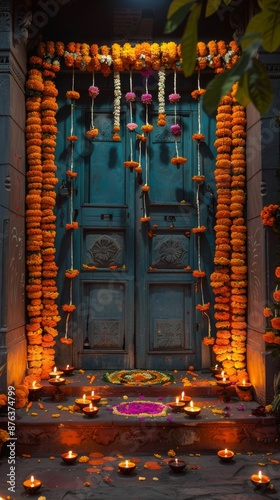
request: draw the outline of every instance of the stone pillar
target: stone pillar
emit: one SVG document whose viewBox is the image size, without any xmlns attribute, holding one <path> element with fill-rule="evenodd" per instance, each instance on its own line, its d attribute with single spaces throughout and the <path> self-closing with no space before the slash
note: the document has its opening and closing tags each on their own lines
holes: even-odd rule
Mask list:
<svg viewBox="0 0 280 500">
<path fill-rule="evenodd" d="M 262 336 L 265 330 L 266 323 L 263 314 L 263 308 L 273 303 L 272 294 L 275 287 L 274 278 L 274 272 L 278 254 L 278 263 L 280 258 L 277 243 L 277 237 L 271 228 L 263 227 L 260 213 L 263 207 L 272 203 L 280 203 L 280 185 L 276 173 L 279 168 L 279 123 L 277 119 L 280 115 L 279 73 L 280 65 L 280 53 L 262 55 L 262 59 L 265 64 L 272 83 L 274 94 L 273 102 L 267 114 L 261 116 L 251 103 L 247 109 L 247 221 L 248 233 L 248 326 L 247 365 L 250 378 L 255 390 L 255 397 L 259 404 L 269 404 L 273 398 L 273 382 L 275 373 L 279 370 L 279 359 L 274 359 L 266 349 Z"/>
<path fill-rule="evenodd" d="M 25 104 L 26 42 L 26 7 L 24 3 L 14 1 L 15 9 L 12 0 L 1 0 L 0 7 L 0 128 L 0 184 L 1 188 L 0 207 L 0 232 L 1 236 L 0 255 L 1 268 L 0 277 L 0 392 L 5 390 L 7 384 L 16 386 L 21 382 L 26 370 L 25 306 L 25 154 Z"/>
</svg>

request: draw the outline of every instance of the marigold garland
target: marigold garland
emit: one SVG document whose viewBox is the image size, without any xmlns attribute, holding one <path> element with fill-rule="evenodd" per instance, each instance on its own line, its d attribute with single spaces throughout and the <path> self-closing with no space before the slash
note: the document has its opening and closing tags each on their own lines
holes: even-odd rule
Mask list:
<svg viewBox="0 0 280 500">
<path fill-rule="evenodd" d="M 222 99 L 217 110 L 216 121 L 216 138 L 215 145 L 217 150 L 216 167 L 214 172 L 217 188 L 217 205 L 215 230 L 216 234 L 216 245 L 214 262 L 217 266 L 211 277 L 211 284 L 215 297 L 215 315 L 217 332 L 216 339 L 213 349 L 217 359 L 227 371 L 229 360 L 231 363 L 229 375 L 233 381 L 240 370 L 244 370 L 246 366 L 245 358 L 246 348 L 246 308 L 247 300 L 246 296 L 247 274 L 245 247 L 243 243 L 246 238 L 246 227 L 244 223 L 244 213 L 245 195 L 244 191 L 245 179 L 239 168 L 245 168 L 246 162 L 244 144 L 240 143 L 240 138 L 235 129 L 237 125 L 242 137 L 246 137 L 244 113 L 244 108 L 238 104 L 235 97 L 237 86 L 234 85 L 231 93 Z M 235 337 L 239 331 L 245 332 L 237 343 Z M 221 305 L 227 303 L 227 308 Z"/>
</svg>

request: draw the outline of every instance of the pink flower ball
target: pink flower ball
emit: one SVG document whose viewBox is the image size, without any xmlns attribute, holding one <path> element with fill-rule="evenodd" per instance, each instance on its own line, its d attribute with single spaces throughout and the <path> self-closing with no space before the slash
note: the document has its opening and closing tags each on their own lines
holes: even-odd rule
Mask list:
<svg viewBox="0 0 280 500">
<path fill-rule="evenodd" d="M 136 97 L 136 94 L 133 92 L 127 92 L 125 96 L 126 101 L 129 102 L 134 102 Z"/>
<path fill-rule="evenodd" d="M 141 99 L 142 103 L 147 104 L 151 104 L 152 102 L 152 95 L 148 93 L 144 94 L 142 94 Z"/>
<path fill-rule="evenodd" d="M 180 125 L 176 124 L 171 126 L 171 134 L 175 137 L 180 137 L 181 133 L 181 129 Z"/>
<path fill-rule="evenodd" d="M 180 100 L 181 96 L 181 95 L 177 93 L 174 93 L 169 95 L 169 99 L 170 103 L 174 104 L 178 102 Z"/>
<path fill-rule="evenodd" d="M 93 86 L 93 85 L 88 88 L 88 92 L 90 97 L 95 98 L 99 93 L 99 88 L 97 86 Z"/>
</svg>

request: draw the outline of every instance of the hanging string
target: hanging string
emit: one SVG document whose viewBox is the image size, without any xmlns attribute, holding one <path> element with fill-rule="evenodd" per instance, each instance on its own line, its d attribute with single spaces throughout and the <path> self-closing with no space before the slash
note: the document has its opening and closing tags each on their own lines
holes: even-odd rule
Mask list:
<svg viewBox="0 0 280 500">
<path fill-rule="evenodd" d="M 94 99 L 92 96 L 91 107 L 91 123 L 90 128 L 93 129 L 94 127 L 94 119 L 93 121 L 94 113 Z M 92 86 L 95 86 L 95 79 L 94 70 L 92 73 Z"/>
<path fill-rule="evenodd" d="M 148 184 L 148 139 L 145 143 L 145 184 Z M 149 122 L 148 109 L 148 104 L 146 103 L 145 107 L 146 107 L 145 111 L 146 115 L 146 124 L 150 123 Z M 148 77 L 146 77 L 145 82 L 145 89 L 147 95 L 148 93 Z M 145 214 L 146 212 L 146 204 L 145 206 Z M 144 197 L 144 203 L 145 201 L 145 195 Z M 146 218 L 146 215 L 145 216 Z"/>
</svg>

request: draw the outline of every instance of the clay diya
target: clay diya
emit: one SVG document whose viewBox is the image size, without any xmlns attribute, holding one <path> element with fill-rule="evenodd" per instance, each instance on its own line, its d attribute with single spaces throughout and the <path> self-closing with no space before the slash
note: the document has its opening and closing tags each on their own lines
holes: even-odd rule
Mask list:
<svg viewBox="0 0 280 500">
<path fill-rule="evenodd" d="M 66 464 L 73 464 L 76 460 L 78 456 L 78 454 L 70 450 L 66 453 L 62 454 L 61 457 Z"/>
<path fill-rule="evenodd" d="M 223 450 L 221 450 L 216 453 L 223 462 L 228 462 L 233 458 L 234 454 L 234 452 L 226 448 Z"/>
<path fill-rule="evenodd" d="M 136 467 L 136 464 L 133 462 L 129 460 L 124 460 L 126 461 L 121 462 L 118 464 L 119 472 L 120 472 L 128 474 L 132 472 Z"/>
<path fill-rule="evenodd" d="M 62 367 L 59 369 L 63 372 L 64 376 L 74 375 L 73 374 L 73 372 L 75 368 L 73 367 L 75 366 L 67 365 Z"/>
<path fill-rule="evenodd" d="M 172 402 L 171 401 L 168 405 L 173 411 L 178 412 L 182 410 L 184 408 L 185 404 L 184 402 L 179 400 L 179 397 L 176 397 L 176 400 Z"/>
<path fill-rule="evenodd" d="M 85 393 L 82 398 L 77 398 L 75 401 L 75 403 L 80 409 L 81 410 L 86 407 L 90 405 L 91 402 L 88 398 L 87 400 Z"/>
<path fill-rule="evenodd" d="M 251 477 L 251 481 L 257 489 L 265 488 L 269 485 L 270 481 L 270 479 L 267 475 L 263 475 L 261 471 L 259 471 L 258 474 L 253 474 Z"/>
<path fill-rule="evenodd" d="M 58 387 L 64 384 L 65 383 L 65 379 L 59 376 L 59 375 L 54 378 L 51 378 L 47 381 L 52 385 Z"/>
<path fill-rule="evenodd" d="M 222 380 L 217 380 L 217 385 L 220 387 L 225 388 L 231 386 L 232 384 L 230 380 L 225 378 L 224 376 Z"/>
<path fill-rule="evenodd" d="M 184 410 L 190 418 L 196 418 L 200 413 L 202 408 L 193 406 L 193 401 L 190 401 L 190 402 L 189 406 L 185 406 L 184 409 Z"/>
<path fill-rule="evenodd" d="M 41 385 L 35 381 L 33 381 L 32 385 L 28 387 L 29 393 L 28 397 L 29 401 L 37 401 L 39 397 L 41 389 L 42 389 L 42 385 Z"/>
<path fill-rule="evenodd" d="M 90 392 L 92 393 L 91 394 L 86 396 L 92 403 L 96 404 L 100 402 L 101 398 L 101 396 L 97 394 L 96 395 L 94 390 Z"/>
<path fill-rule="evenodd" d="M 223 378 L 228 379 L 227 375 L 225 375 L 224 370 L 220 371 L 219 373 L 215 374 L 216 381 L 217 380 L 222 380 Z"/>
<path fill-rule="evenodd" d="M 217 365 L 213 366 L 215 367 L 210 367 L 210 370 L 213 376 L 214 376 L 221 373 L 223 369 Z"/>
<path fill-rule="evenodd" d="M 92 417 L 98 413 L 99 409 L 96 405 L 95 407 L 91 401 L 89 405 L 90 406 L 86 406 L 82 408 L 83 413 L 89 417 Z"/>
<path fill-rule="evenodd" d="M 185 396 L 184 390 L 181 394 L 180 399 L 180 401 L 185 403 L 185 404 L 190 401 L 191 401 L 191 397 L 186 395 Z"/>
<path fill-rule="evenodd" d="M 34 478 L 33 474 L 30 479 L 25 480 L 23 483 L 23 485 L 27 493 L 31 494 L 35 493 L 41 488 L 42 484 L 42 482 L 38 479 Z"/>
<path fill-rule="evenodd" d="M 63 371 L 61 370 L 57 370 L 57 367 L 54 367 L 52 371 L 49 373 L 49 377 L 51 378 L 63 375 Z"/>
<path fill-rule="evenodd" d="M 242 390 L 243 391 L 248 391 L 252 386 L 252 384 L 243 380 L 242 383 L 238 383 L 237 385 L 238 389 Z"/>
<path fill-rule="evenodd" d="M 186 466 L 186 462 L 182 459 L 175 458 L 170 460 L 169 460 L 168 464 L 171 469 L 175 472 L 180 472 L 184 470 Z"/>
</svg>

